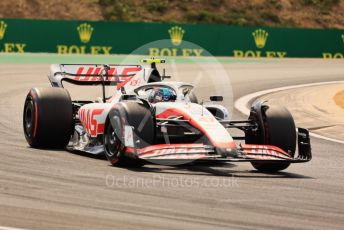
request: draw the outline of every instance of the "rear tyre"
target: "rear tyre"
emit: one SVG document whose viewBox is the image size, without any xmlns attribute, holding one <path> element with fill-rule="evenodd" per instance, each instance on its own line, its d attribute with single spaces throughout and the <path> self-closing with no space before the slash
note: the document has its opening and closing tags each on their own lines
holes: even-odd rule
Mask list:
<svg viewBox="0 0 344 230">
<path fill-rule="evenodd" d="M 266 144 L 276 146 L 289 153 L 293 158 L 296 148 L 296 130 L 294 120 L 292 116 L 288 110 L 284 107 L 273 106 L 269 106 L 263 105 L 262 108 L 262 125 L 259 119 L 256 115 L 251 113 L 250 118 L 256 121 L 259 125 L 260 132 L 258 131 L 259 135 L 255 136 L 248 134 L 246 136 L 246 144 Z M 290 163 L 282 162 L 275 163 L 267 162 L 251 162 L 252 166 L 259 171 L 264 172 L 275 172 L 283 170 L 289 167 Z"/>
<path fill-rule="evenodd" d="M 25 101 L 23 115 L 23 125 L 25 138 L 31 147 L 40 148 L 64 148 L 69 142 L 73 129 L 73 109 L 70 96 L 67 90 L 60 88 L 32 88 L 28 94 Z"/>
<path fill-rule="evenodd" d="M 131 126 L 133 129 L 134 140 L 138 141 L 134 144 L 138 148 L 142 148 L 153 144 L 155 139 L 155 125 L 154 115 L 150 109 L 144 104 L 134 101 L 128 101 L 117 104 L 109 113 L 109 116 L 106 124 L 104 136 L 104 146 L 105 154 L 110 163 L 114 166 L 136 167 L 140 167 L 144 165 L 144 161 L 137 158 L 134 151 L 130 151 L 125 145 L 125 135 L 124 131 L 126 126 Z M 129 156 L 127 152 L 132 152 Z"/>
</svg>

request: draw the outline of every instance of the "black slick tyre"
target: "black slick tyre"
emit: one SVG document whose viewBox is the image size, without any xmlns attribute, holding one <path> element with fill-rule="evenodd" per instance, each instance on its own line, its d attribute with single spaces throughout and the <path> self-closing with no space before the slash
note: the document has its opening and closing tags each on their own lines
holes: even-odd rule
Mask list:
<svg viewBox="0 0 344 230">
<path fill-rule="evenodd" d="M 69 142 L 73 129 L 73 108 L 70 96 L 67 90 L 60 88 L 32 88 L 28 94 L 25 100 L 23 115 L 23 125 L 25 138 L 31 147 L 40 148 L 64 148 Z"/>
<path fill-rule="evenodd" d="M 129 126 L 133 128 L 133 135 L 135 140 L 135 145 L 137 149 L 149 146 L 154 143 L 155 137 L 155 122 L 154 115 L 150 109 L 142 103 L 135 101 L 127 101 L 115 105 L 111 110 L 105 126 L 104 139 L 104 151 L 106 156 L 110 163 L 114 166 L 139 167 L 144 165 L 144 162 L 136 157 L 134 148 L 131 148 L 132 152 L 128 156 L 128 147 L 125 146 L 124 135 L 125 126 Z"/>
<path fill-rule="evenodd" d="M 288 110 L 284 107 L 274 106 L 262 106 L 262 122 L 264 123 L 259 125 L 259 129 L 264 129 L 264 132 L 259 132 L 262 136 L 255 137 L 247 135 L 246 140 L 246 144 L 266 144 L 276 146 L 288 153 L 293 157 L 296 149 L 296 130 L 294 120 L 292 116 Z M 259 171 L 263 172 L 267 172 L 271 173 L 283 170 L 289 167 L 290 163 L 286 162 L 251 162 L 252 166 Z M 256 119 L 259 124 L 259 119 L 253 117 L 249 117 L 252 119 Z"/>
</svg>

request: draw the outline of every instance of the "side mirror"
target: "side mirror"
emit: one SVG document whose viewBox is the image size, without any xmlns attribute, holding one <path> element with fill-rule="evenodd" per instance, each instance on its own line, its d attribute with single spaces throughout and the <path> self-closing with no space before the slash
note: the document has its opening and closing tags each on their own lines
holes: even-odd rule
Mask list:
<svg viewBox="0 0 344 230">
<path fill-rule="evenodd" d="M 210 101 L 214 101 L 219 102 L 223 101 L 223 96 L 210 96 Z"/>
</svg>

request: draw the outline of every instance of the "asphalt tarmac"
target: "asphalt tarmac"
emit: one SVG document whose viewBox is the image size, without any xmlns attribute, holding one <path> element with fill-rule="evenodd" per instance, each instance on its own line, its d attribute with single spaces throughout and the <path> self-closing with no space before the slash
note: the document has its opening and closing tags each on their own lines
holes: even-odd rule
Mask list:
<svg viewBox="0 0 344 230">
<path fill-rule="evenodd" d="M 344 222 L 344 167 L 344 146 L 312 137 L 313 159 L 310 163 L 292 165 L 286 171 L 275 174 L 265 174 L 256 172 L 249 163 L 216 165 L 168 166 L 148 165 L 138 170 L 112 167 L 104 158 L 64 151 L 31 149 L 23 137 L 22 122 L 22 113 L 25 96 L 32 86 L 49 86 L 47 75 L 50 66 L 46 64 L 0 65 L 0 219 L 0 226 L 31 229 L 170 229 L 342 229 Z M 222 93 L 225 97 L 225 105 L 230 108 L 237 98 L 253 92 L 277 87 L 323 81 L 344 80 L 344 66 L 342 61 L 296 59 L 292 60 L 269 61 L 223 64 L 223 68 L 230 78 L 233 91 L 231 93 L 227 80 L 215 73 L 199 77 L 199 66 L 192 64 L 182 64 L 172 65 L 173 71 L 180 73 L 171 79 L 195 83 L 198 87 L 197 94 L 205 101 L 208 95 Z M 246 118 L 239 113 L 234 111 L 233 118 Z M 201 68 L 210 68 L 211 64 L 203 63 Z"/>
<path fill-rule="evenodd" d="M 267 100 L 269 104 L 282 104 L 289 108 L 292 113 L 297 125 L 308 129 L 313 133 L 323 136 L 327 138 L 335 139 L 340 141 L 344 141 L 344 132 L 342 131 L 344 127 L 344 109 L 335 103 L 334 96 L 344 88 L 344 83 L 334 83 L 330 84 L 292 89 L 269 94 L 262 97 L 258 100 Z"/>
</svg>

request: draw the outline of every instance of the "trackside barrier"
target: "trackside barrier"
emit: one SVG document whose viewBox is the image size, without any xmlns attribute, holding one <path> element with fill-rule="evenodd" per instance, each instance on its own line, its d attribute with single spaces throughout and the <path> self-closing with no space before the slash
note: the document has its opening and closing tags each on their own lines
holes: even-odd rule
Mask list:
<svg viewBox="0 0 344 230">
<path fill-rule="evenodd" d="M 326 58 L 344 58 L 344 30 L 326 29 L 296 29 L 261 27 L 245 27 L 221 25 L 166 24 L 156 23 L 135 23 L 113 22 L 87 21 L 41 20 L 19 19 L 0 19 L 0 52 L 11 53 L 35 52 L 44 53 L 73 54 L 131 54 L 135 49 L 153 41 L 165 39 L 170 42 L 159 45 L 153 45 L 139 50 L 137 54 L 153 56 L 203 56 L 208 54 L 203 49 L 207 50 L 211 55 L 218 56 L 249 57 L 269 57 L 274 58 L 297 57 Z M 191 47 L 189 42 L 197 44 L 199 48 Z"/>
</svg>

